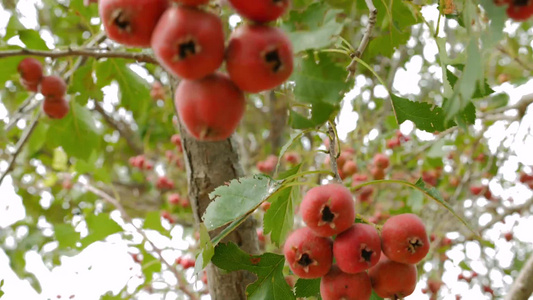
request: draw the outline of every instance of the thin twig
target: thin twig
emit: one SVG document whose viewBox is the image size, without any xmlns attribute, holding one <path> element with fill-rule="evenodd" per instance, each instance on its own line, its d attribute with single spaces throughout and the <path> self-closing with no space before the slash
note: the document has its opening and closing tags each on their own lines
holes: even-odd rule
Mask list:
<svg viewBox="0 0 533 300">
<path fill-rule="evenodd" d="M 337 140 L 336 129 L 335 131 L 334 126 L 335 125 L 330 122 L 328 124 L 329 152 L 330 162 L 330 166 L 334 174 L 334 178 L 337 182 L 341 183 L 342 181 L 338 171 L 337 158 L 338 154 L 337 153 Z"/>
<path fill-rule="evenodd" d="M 103 191 L 89 184 L 83 184 L 84 188 L 88 191 L 100 197 L 105 201 L 112 205 L 120 212 L 123 219 L 135 228 L 135 229 L 143 238 L 152 247 L 154 252 L 158 254 L 162 263 L 166 265 L 171 272 L 175 275 L 178 281 L 178 286 L 180 290 L 184 293 L 192 300 L 199 300 L 198 296 L 194 292 L 189 290 L 189 287 L 185 279 L 181 273 L 173 266 L 164 259 L 162 255 L 162 250 L 156 247 L 156 246 L 148 237 L 145 232 L 138 227 L 133 223 L 131 218 L 126 211 L 119 201 L 114 198 Z"/>
<path fill-rule="evenodd" d="M 493 217 L 488 223 L 483 226 L 479 228 L 479 232 L 481 233 L 490 228 L 494 225 L 504 220 L 506 216 L 511 215 L 514 213 L 519 213 L 524 210 L 529 208 L 529 207 L 533 206 L 533 198 L 531 198 L 522 204 L 517 206 L 506 208 L 504 210 L 502 214 L 499 214 Z"/>
<path fill-rule="evenodd" d="M 108 115 L 100 104 L 96 100 L 93 105 L 95 105 L 94 110 L 100 114 L 103 118 L 111 127 L 119 132 L 120 136 L 124 138 L 131 149 L 138 155 L 144 153 L 143 147 L 135 140 L 133 135 L 131 131 L 126 128 L 124 128 L 123 124 L 119 124 L 112 116 Z"/>
<path fill-rule="evenodd" d="M 1 185 L 4 179 L 12 170 L 14 168 L 15 162 L 18 156 L 21 152 L 25 144 L 26 144 L 37 125 L 41 114 L 41 112 L 38 112 L 35 116 L 31 124 L 26 130 L 17 143 L 15 149 L 15 151 L 12 156 L 7 168 L 0 178 L 0 185 Z"/>
<path fill-rule="evenodd" d="M 372 0 L 364 0 L 369 10 L 369 18 L 367 26 L 366 26 L 364 35 L 358 48 L 355 52 L 351 54 L 352 60 L 346 69 L 349 73 L 346 81 L 350 80 L 351 78 L 355 77 L 355 73 L 357 68 L 357 61 L 354 57 L 360 58 L 368 45 L 370 41 L 371 34 L 376 23 L 377 15 L 377 10 L 373 4 Z"/>
<path fill-rule="evenodd" d="M 43 57 L 58 58 L 72 56 L 77 56 L 99 58 L 121 58 L 134 60 L 138 62 L 142 62 L 154 64 L 158 64 L 157 60 L 152 56 L 144 53 L 122 52 L 112 51 L 105 49 L 70 48 L 66 50 L 54 50 L 50 51 L 27 49 L 0 51 L 0 58 L 16 56 L 38 56 Z"/>
</svg>

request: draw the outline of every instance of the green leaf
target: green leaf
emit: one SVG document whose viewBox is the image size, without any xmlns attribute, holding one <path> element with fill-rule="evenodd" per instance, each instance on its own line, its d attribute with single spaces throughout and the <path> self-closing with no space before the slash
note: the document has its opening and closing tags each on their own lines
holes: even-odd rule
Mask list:
<svg viewBox="0 0 533 300">
<path fill-rule="evenodd" d="M 102 87 L 107 85 L 114 81 L 118 83 L 120 89 L 119 94 L 120 104 L 126 109 L 132 111 L 137 118 L 136 121 L 141 121 L 145 119 L 150 105 L 152 101 L 150 97 L 148 83 L 141 77 L 130 69 L 127 65 L 125 60 L 121 59 L 109 59 L 98 63 L 96 68 L 97 82 L 97 87 Z"/>
<path fill-rule="evenodd" d="M 259 256 L 250 255 L 242 251 L 239 247 L 232 243 L 220 244 L 215 248 L 215 254 L 211 261 L 218 267 L 227 271 L 247 270 L 257 275 L 257 280 L 246 288 L 247 299 L 252 300 L 285 300 L 296 299 L 285 279 L 283 273 L 283 268 L 285 260 L 283 255 L 271 253 L 265 253 Z"/>
<path fill-rule="evenodd" d="M 65 118 L 59 120 L 53 119 L 48 120 L 49 128 L 47 136 L 47 142 L 49 146 L 55 148 L 60 146 L 70 156 L 85 160 L 89 159 L 94 150 L 98 148 L 100 142 L 99 131 L 96 126 L 94 119 L 90 111 L 74 102 L 70 102 L 71 110 Z"/>
<path fill-rule="evenodd" d="M 423 130 L 428 132 L 443 131 L 455 125 L 453 122 L 449 122 L 445 123 L 444 113 L 440 107 L 432 105 L 428 103 L 420 102 L 414 102 L 404 98 L 399 97 L 393 94 L 390 94 L 397 119 L 399 125 L 408 120 L 412 121 L 418 129 Z"/>
<path fill-rule="evenodd" d="M 303 297 L 318 297 L 320 293 L 320 284 L 321 278 L 313 279 L 307 279 L 299 278 L 296 283 L 295 285 L 295 289 L 296 297 L 300 298 Z"/>
<path fill-rule="evenodd" d="M 27 48 L 35 50 L 49 50 L 49 48 L 47 47 L 45 42 L 41 37 L 38 31 L 32 30 L 21 30 L 18 32 L 20 40 L 25 44 Z"/>
<path fill-rule="evenodd" d="M 202 218 L 208 230 L 213 230 L 243 216 L 256 209 L 263 201 L 267 199 L 281 187 L 280 182 L 263 175 L 255 175 L 252 177 L 246 177 L 232 180 L 229 184 L 218 187 L 208 196 L 215 201 L 212 201 L 207 208 Z"/>
<path fill-rule="evenodd" d="M 143 258 L 142 263 L 142 270 L 143 274 L 145 277 L 145 284 L 147 284 L 151 282 L 153 278 L 153 274 L 161 271 L 161 267 L 162 265 L 161 260 L 156 258 L 152 255 L 147 252 L 146 250 L 142 249 Z"/>
<path fill-rule="evenodd" d="M 271 240 L 274 244 L 278 246 L 284 242 L 286 236 L 292 229 L 294 222 L 294 203 L 292 195 L 294 187 L 286 188 L 273 196 L 271 200 L 271 205 L 264 215 L 264 234 L 270 234 Z"/>
<path fill-rule="evenodd" d="M 77 243 L 80 239 L 80 233 L 75 231 L 74 227 L 68 224 L 54 224 L 54 231 L 55 237 L 59 244 L 59 248 L 62 249 L 75 248 Z"/>
<path fill-rule="evenodd" d="M 345 68 L 334 63 L 327 54 L 323 53 L 318 54 L 316 59 L 312 52 L 308 52 L 306 57 L 301 60 L 299 65 L 295 69 L 293 76 L 295 83 L 295 88 L 294 93 L 297 101 L 310 104 L 327 103 L 331 105 L 338 105 L 343 98 L 344 92 L 348 89 L 349 84 L 345 82 L 347 72 Z"/>
<path fill-rule="evenodd" d="M 3 293 L 2 288 L 4 284 L 4 279 L 0 280 L 0 296 L 1 298 L 4 294 L 4 291 Z"/>
<path fill-rule="evenodd" d="M 380 297 L 374 292 L 376 291 L 372 291 L 372 292 L 371 296 L 369 300 L 383 300 L 385 299 Z"/>
<path fill-rule="evenodd" d="M 27 143 L 27 150 L 29 155 L 32 156 L 42 148 L 46 141 L 47 132 L 49 127 L 47 123 L 39 122 L 36 126 L 34 130 Z"/>
<path fill-rule="evenodd" d="M 472 269 L 464 262 L 466 261 L 462 261 L 459 263 L 459 267 L 461 267 L 461 269 L 471 271 Z"/>
<path fill-rule="evenodd" d="M 200 235 L 199 248 L 200 246 L 201 251 L 196 258 L 195 265 L 195 274 L 199 274 L 208 264 L 211 260 L 215 253 L 214 245 L 212 243 L 207 229 L 203 223 L 200 223 L 199 229 Z"/>
<path fill-rule="evenodd" d="M 409 197 L 407 199 L 407 206 L 410 207 L 411 211 L 415 213 L 419 213 L 422 210 L 424 202 L 424 197 L 423 193 L 417 190 L 412 190 Z"/>
<path fill-rule="evenodd" d="M 289 122 L 292 128 L 297 129 L 309 129 L 317 127 L 323 124 L 331 118 L 332 114 L 338 111 L 339 107 L 336 105 L 331 105 L 327 103 L 317 103 L 312 105 L 311 110 L 311 114 L 310 119 L 293 110 L 290 111 Z"/>
<path fill-rule="evenodd" d="M 90 214 L 86 216 L 87 227 L 88 229 L 88 235 L 81 241 L 83 249 L 89 245 L 94 242 L 104 240 L 108 236 L 115 233 L 123 231 L 123 230 L 115 221 L 110 218 L 109 214 L 103 213 L 97 214 L 99 215 Z"/>
<path fill-rule="evenodd" d="M 68 158 L 67 154 L 60 148 L 56 148 L 53 153 L 53 157 L 52 168 L 55 170 L 59 171 L 63 171 L 67 170 Z"/>
<path fill-rule="evenodd" d="M 325 15 L 323 23 L 315 28 L 313 24 L 320 15 L 316 14 L 311 16 L 310 21 L 306 23 L 311 27 L 307 30 L 300 30 L 288 32 L 288 35 L 292 43 L 294 53 L 298 53 L 305 50 L 312 49 L 320 49 L 329 46 L 335 41 L 332 37 L 340 34 L 343 28 L 343 24 L 338 22 L 335 15 L 343 11 L 331 9 Z"/>
<path fill-rule="evenodd" d="M 94 99 L 98 101 L 103 98 L 103 93 L 101 89 L 95 84 L 93 77 L 93 61 L 94 60 L 90 59 L 82 66 L 76 70 L 72 76 L 69 86 L 69 94 L 75 95 L 75 101 L 82 105 L 86 105 L 89 99 Z"/>
<path fill-rule="evenodd" d="M 156 231 L 165 236 L 170 237 L 170 235 L 169 231 L 164 228 L 161 223 L 161 219 L 159 211 L 151 211 L 146 214 L 146 217 L 144 221 L 143 228 L 148 229 L 156 230 Z"/>
</svg>

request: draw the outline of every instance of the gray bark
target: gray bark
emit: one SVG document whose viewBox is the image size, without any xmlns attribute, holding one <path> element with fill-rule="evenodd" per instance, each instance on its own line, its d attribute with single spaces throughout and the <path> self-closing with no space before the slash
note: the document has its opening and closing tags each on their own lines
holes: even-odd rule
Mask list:
<svg viewBox="0 0 533 300">
<path fill-rule="evenodd" d="M 533 255 L 531 255 L 526 262 L 523 267 L 518 276 L 515 280 L 510 290 L 506 295 L 505 300 L 526 300 L 532 295 L 533 291 Z"/>
<path fill-rule="evenodd" d="M 180 129 L 181 134 L 189 187 L 189 197 L 197 225 L 201 222 L 201 218 L 210 202 L 209 193 L 219 186 L 235 178 L 241 178 L 244 174 L 240 163 L 237 144 L 232 138 L 219 142 L 199 142 L 188 135 L 182 125 Z M 247 285 L 255 280 L 254 275 L 243 271 L 232 272 L 226 274 L 210 263 L 207 268 L 208 285 L 209 291 L 213 300 L 231 300 L 246 299 L 245 290 Z M 250 217 L 222 241 L 223 243 L 231 241 L 235 243 L 244 251 L 251 254 L 258 254 L 259 250 L 255 222 Z M 210 232 L 211 237 L 217 236 L 221 229 Z"/>
</svg>

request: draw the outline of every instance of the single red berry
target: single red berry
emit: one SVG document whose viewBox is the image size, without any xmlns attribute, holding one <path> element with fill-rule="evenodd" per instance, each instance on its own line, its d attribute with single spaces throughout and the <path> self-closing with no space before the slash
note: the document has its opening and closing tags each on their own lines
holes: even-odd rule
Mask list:
<svg viewBox="0 0 533 300">
<path fill-rule="evenodd" d="M 214 73 L 200 80 L 183 80 L 179 85 L 176 91 L 175 98 L 175 102 L 179 116 L 188 132 L 195 138 L 202 141 L 220 141 L 228 138 L 236 129 L 244 113 L 245 107 L 245 99 L 244 95 L 233 83 L 227 76 L 220 73 Z"/>
<path fill-rule="evenodd" d="M 341 233 L 335 238 L 333 246 L 333 254 L 339 267 L 343 272 L 353 274 L 365 271 L 376 264 L 379 260 L 381 253 L 381 240 L 378 231 L 372 226 L 367 224 L 357 223 Z"/>
<path fill-rule="evenodd" d="M 55 75 L 50 75 L 52 76 L 47 76 L 43 77 L 40 83 L 40 93 L 46 98 L 51 98 L 58 99 L 63 98 L 66 93 L 67 87 L 66 83 L 64 79 L 60 77 Z"/>
<path fill-rule="evenodd" d="M 413 214 L 401 214 L 392 217 L 387 220 L 383 226 L 381 234 L 382 238 L 382 249 L 385 255 L 390 259 L 397 262 L 409 264 L 416 264 L 426 256 L 429 251 L 429 241 L 424 224 L 420 218 Z"/>
<path fill-rule="evenodd" d="M 332 239 L 318 236 L 307 227 L 303 227 L 292 232 L 286 240 L 283 250 L 286 260 L 293 273 L 302 278 L 318 278 L 327 274 L 331 267 L 333 258 L 332 251 Z"/>
<path fill-rule="evenodd" d="M 370 299 L 372 288 L 370 278 L 366 272 L 362 272 L 354 274 L 349 274 L 341 271 L 340 267 L 333 265 L 328 273 L 321 279 L 320 286 L 320 294 L 323 300 L 337 300 L 341 299 L 352 300 L 366 300 Z"/>
<path fill-rule="evenodd" d="M 127 46 L 147 48 L 151 46 L 151 38 L 155 28 L 161 16 L 169 6 L 168 0 L 100 0 L 99 5 L 99 14 L 108 37 L 116 42 Z"/>
<path fill-rule="evenodd" d="M 180 195 L 176 193 L 175 193 L 168 195 L 168 202 L 173 205 L 179 205 L 181 200 Z"/>
<path fill-rule="evenodd" d="M 229 1 L 238 14 L 253 21 L 263 23 L 273 21 L 280 17 L 287 9 L 289 5 L 289 0 L 256 0 L 252 1 L 248 0 L 229 0 Z"/>
<path fill-rule="evenodd" d="M 369 270 L 369 274 L 374 292 L 379 296 L 383 298 L 400 299 L 410 295 L 414 292 L 417 281 L 417 271 L 415 266 L 411 264 L 404 264 L 393 261 L 389 259 L 384 255 L 382 255 L 379 262 Z"/>
<path fill-rule="evenodd" d="M 168 9 L 163 15 L 153 33 L 151 44 L 157 59 L 166 70 L 177 76 L 190 80 L 195 80 L 200 79 L 216 71 L 222 63 L 224 59 L 224 35 L 222 21 L 217 15 L 209 12 L 191 7 L 177 6 Z"/>
<path fill-rule="evenodd" d="M 18 65 L 17 69 L 20 74 L 21 80 L 22 85 L 29 90 L 36 92 L 38 87 L 38 85 L 42 78 L 43 74 L 42 65 L 40 61 L 34 58 L 28 57 L 20 61 L 19 65 Z"/>
<path fill-rule="evenodd" d="M 510 242 L 513 238 L 513 234 L 512 232 L 508 232 L 504 234 L 504 237 L 507 242 Z"/>
<path fill-rule="evenodd" d="M 353 160 L 347 160 L 342 168 L 342 172 L 343 172 L 345 176 L 351 176 L 357 172 L 358 170 L 358 168 L 356 164 Z"/>
<path fill-rule="evenodd" d="M 320 236 L 332 236 L 340 233 L 347 229 L 354 223 L 355 215 L 355 206 L 354 201 L 350 192 L 347 188 L 339 184 L 332 183 L 312 188 L 308 191 L 301 202 L 300 209 L 303 220 L 310 229 Z"/>
<path fill-rule="evenodd" d="M 46 98 L 43 102 L 43 107 L 42 107 L 45 114 L 49 117 L 53 119 L 61 119 L 65 117 L 68 113 L 69 111 L 69 105 L 66 99 L 62 98 Z"/>
<path fill-rule="evenodd" d="M 287 80 L 293 71 L 293 55 L 291 42 L 282 30 L 278 28 L 255 24 L 245 24 L 238 27 L 231 35 L 226 53 L 226 67 L 231 78 L 240 89 L 247 92 L 256 93 L 274 88 Z"/>
<path fill-rule="evenodd" d="M 377 168 L 384 169 L 388 168 L 390 164 L 390 161 L 387 155 L 381 153 L 377 153 L 374 157 L 373 159 L 373 163 Z"/>
</svg>

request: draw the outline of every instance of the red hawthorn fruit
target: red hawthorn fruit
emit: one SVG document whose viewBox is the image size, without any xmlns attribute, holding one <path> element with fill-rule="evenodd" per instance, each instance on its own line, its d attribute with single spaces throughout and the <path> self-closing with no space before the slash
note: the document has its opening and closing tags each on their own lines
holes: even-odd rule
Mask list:
<svg viewBox="0 0 533 300">
<path fill-rule="evenodd" d="M 307 227 L 303 227 L 290 234 L 285 243 L 283 250 L 286 260 L 293 273 L 301 278 L 309 279 L 322 277 L 328 273 L 331 267 L 333 258 L 332 251 L 332 241 L 330 238 L 317 236 L 312 230 Z"/>
<path fill-rule="evenodd" d="M 181 197 L 180 200 L 180 204 L 183 208 L 187 208 L 190 207 L 190 202 L 188 198 L 186 197 Z"/>
<path fill-rule="evenodd" d="M 458 186 L 460 182 L 458 178 L 456 177 L 451 177 L 450 176 L 449 181 L 450 186 L 455 187 L 457 187 Z"/>
<path fill-rule="evenodd" d="M 65 117 L 68 113 L 69 111 L 69 105 L 67 101 L 67 100 L 62 97 L 57 99 L 55 98 L 46 98 L 43 102 L 43 107 L 42 107 L 45 114 L 49 117 L 53 119 L 61 119 Z"/>
<path fill-rule="evenodd" d="M 531 0 L 515 0 L 513 1 L 509 1 L 509 6 L 506 12 L 509 17 L 516 21 L 524 21 L 530 18 L 533 14 L 533 1 Z"/>
<path fill-rule="evenodd" d="M 381 255 L 380 261 L 368 271 L 372 284 L 372 288 L 377 295 L 383 298 L 400 299 L 413 293 L 415 289 L 417 281 L 417 271 L 415 266 L 411 264 L 404 264 L 393 261 L 389 259 L 384 255 Z"/>
<path fill-rule="evenodd" d="M 394 137 L 389 140 L 387 140 L 386 145 L 387 148 L 392 149 L 393 149 L 400 146 L 401 144 L 400 139 L 398 137 Z"/>
<path fill-rule="evenodd" d="M 428 184 L 432 186 L 436 186 L 437 184 L 438 176 L 438 172 L 435 170 L 426 170 L 422 172 L 422 180 Z"/>
<path fill-rule="evenodd" d="M 372 287 L 370 279 L 367 273 L 363 272 L 355 274 L 349 274 L 341 271 L 340 267 L 333 265 L 328 273 L 321 279 L 320 286 L 320 294 L 323 300 L 337 300 L 341 299 L 358 300 L 366 300 L 370 299 Z"/>
<path fill-rule="evenodd" d="M 206 4 L 210 1 L 208 0 L 172 0 L 174 1 L 181 4 L 188 6 L 198 6 Z"/>
<path fill-rule="evenodd" d="M 373 166 L 371 170 L 371 173 L 374 180 L 381 180 L 385 178 L 385 170 L 386 169 L 375 166 Z"/>
<path fill-rule="evenodd" d="M 66 93 L 67 87 L 66 83 L 64 79 L 60 77 L 55 75 L 46 76 L 41 79 L 40 86 L 40 93 L 46 98 L 51 98 L 58 99 L 63 97 Z"/>
<path fill-rule="evenodd" d="M 382 249 L 385 255 L 390 259 L 397 262 L 409 264 L 416 264 L 426 256 L 429 251 L 430 242 L 429 241 L 424 224 L 420 218 L 414 214 L 400 214 L 390 218 L 384 223 L 381 234 L 382 242 Z"/>
<path fill-rule="evenodd" d="M 286 161 L 290 164 L 291 164 L 295 165 L 299 163 L 301 159 L 299 154 L 295 152 L 287 152 L 284 157 Z"/>
<path fill-rule="evenodd" d="M 343 272 L 353 274 L 365 271 L 376 264 L 379 260 L 381 253 L 381 240 L 378 232 L 373 226 L 366 224 L 358 223 L 353 225 L 348 229 L 339 234 L 335 239 L 333 245 L 333 254 L 336 260 L 338 266 Z"/>
<path fill-rule="evenodd" d="M 471 193 L 474 195 L 480 195 L 484 189 L 484 186 L 472 186 L 469 188 Z"/>
<path fill-rule="evenodd" d="M 179 205 L 181 200 L 180 195 L 176 193 L 172 194 L 171 193 L 168 197 L 168 202 L 173 205 Z"/>
<path fill-rule="evenodd" d="M 260 207 L 262 211 L 263 210 L 265 212 L 270 208 L 271 204 L 270 202 L 266 201 L 262 203 L 261 203 Z"/>
<path fill-rule="evenodd" d="M 490 287 L 486 285 L 483 285 L 482 288 L 483 292 L 491 294 L 493 297 L 494 295 L 494 290 Z"/>
<path fill-rule="evenodd" d="M 182 258 L 179 264 L 185 269 L 187 269 L 191 268 L 195 266 L 195 259 L 187 257 L 183 257 L 185 258 Z"/>
<path fill-rule="evenodd" d="M 287 9 L 289 5 L 289 0 L 257 0 L 253 1 L 247 0 L 229 0 L 229 1 L 238 14 L 244 17 L 256 22 L 263 23 L 273 21 L 280 17 Z"/>
<path fill-rule="evenodd" d="M 195 138 L 202 141 L 220 141 L 228 138 L 236 129 L 244 113 L 245 107 L 245 99 L 244 95 L 233 83 L 226 75 L 219 73 L 214 73 L 200 80 L 183 80 L 179 85 L 175 94 L 175 102 L 179 116 L 188 132 Z"/>
<path fill-rule="evenodd" d="M 205 272 L 204 270 L 203 275 L 201 279 L 201 280 L 206 286 L 208 283 L 208 279 L 206 271 Z"/>
<path fill-rule="evenodd" d="M 263 233 L 263 230 L 259 229 L 256 230 L 257 234 L 259 242 L 260 242 L 264 243 L 265 241 L 265 237 Z"/>
<path fill-rule="evenodd" d="M 155 28 L 161 16 L 169 6 L 168 0 L 101 0 L 99 3 L 99 14 L 108 37 L 116 42 L 127 46 L 147 48 L 151 46 L 151 38 Z"/>
<path fill-rule="evenodd" d="M 163 177 L 159 177 L 156 184 L 156 187 L 161 190 L 174 189 L 174 183 L 165 176 L 161 176 Z"/>
<path fill-rule="evenodd" d="M 157 81 L 153 83 L 152 86 L 150 93 L 151 98 L 155 100 L 161 100 L 165 99 L 165 92 L 163 87 L 160 82 Z"/>
<path fill-rule="evenodd" d="M 310 189 L 303 198 L 300 207 L 301 216 L 303 220 L 309 228 L 319 236 L 332 236 L 340 233 L 347 229 L 354 223 L 355 215 L 355 205 L 350 191 L 344 186 L 339 184 L 331 183 Z"/>
<path fill-rule="evenodd" d="M 371 197 L 374 192 L 374 187 L 372 186 L 365 186 L 361 188 L 360 188 L 358 193 L 356 196 L 358 201 L 361 202 L 369 203 L 372 202 L 372 198 Z"/>
<path fill-rule="evenodd" d="M 153 168 L 153 163 L 149 161 L 147 161 L 144 166 L 144 169 L 147 170 L 152 170 Z"/>
<path fill-rule="evenodd" d="M 519 180 L 522 183 L 527 183 L 531 181 L 533 181 L 533 175 L 528 174 L 524 172 L 523 171 L 520 175 Z"/>
<path fill-rule="evenodd" d="M 384 169 L 388 168 L 390 164 L 390 162 L 389 158 L 385 154 L 379 153 L 375 155 L 373 159 L 373 163 L 377 168 Z"/>
<path fill-rule="evenodd" d="M 171 141 L 178 149 L 178 151 L 182 152 L 182 143 L 181 136 L 179 134 L 175 134 L 171 136 Z"/>
<path fill-rule="evenodd" d="M 20 75 L 22 85 L 27 89 L 31 91 L 37 92 L 38 88 L 38 85 L 41 80 L 43 76 L 42 65 L 40 61 L 34 58 L 28 57 L 25 58 L 18 64 L 17 69 Z"/>
<path fill-rule="evenodd" d="M 368 180 L 368 176 L 365 174 L 353 174 L 352 177 L 352 182 L 351 186 L 354 187 L 355 187 L 360 184 L 367 181 Z"/>
<path fill-rule="evenodd" d="M 222 22 L 220 18 L 215 14 L 192 7 L 181 6 L 177 6 L 168 9 L 161 18 L 153 33 L 151 43 L 155 56 L 165 69 L 177 76 L 190 80 L 195 80 L 200 79 L 216 71 L 220 66 L 224 59 L 224 35 Z"/>
<path fill-rule="evenodd" d="M 294 276 L 286 275 L 284 278 L 287 283 L 291 288 L 295 286 L 296 282 L 296 278 L 295 280 Z"/>
<path fill-rule="evenodd" d="M 231 34 L 226 54 L 226 67 L 231 78 L 240 89 L 247 92 L 256 93 L 274 88 L 287 80 L 293 71 L 293 59 L 292 46 L 290 41 L 284 32 L 278 28 L 255 24 L 245 24 L 240 26 Z"/>
<path fill-rule="evenodd" d="M 352 160 L 347 160 L 342 168 L 342 172 L 343 172 L 345 176 L 351 176 L 357 172 L 358 170 L 356 163 Z"/>
<path fill-rule="evenodd" d="M 428 289 L 432 294 L 437 294 L 440 289 L 443 283 L 442 281 L 433 279 L 428 279 L 427 283 Z"/>
<path fill-rule="evenodd" d="M 161 217 L 165 219 L 171 224 L 175 223 L 175 221 L 173 217 L 170 213 L 171 212 L 166 211 L 162 211 L 161 213 Z"/>
<path fill-rule="evenodd" d="M 512 232 L 508 232 L 504 234 L 504 237 L 507 242 L 510 242 L 513 238 L 513 234 Z"/>
</svg>

